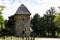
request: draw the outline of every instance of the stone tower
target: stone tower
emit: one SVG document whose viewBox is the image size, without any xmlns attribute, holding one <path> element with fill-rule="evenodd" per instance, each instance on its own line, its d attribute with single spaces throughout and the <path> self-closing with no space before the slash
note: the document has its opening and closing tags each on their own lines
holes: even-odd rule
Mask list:
<svg viewBox="0 0 60 40">
<path fill-rule="evenodd" d="M 31 14 L 27 8 L 22 4 L 17 10 L 14 16 L 15 26 L 15 35 L 18 36 L 29 36 L 30 34 L 30 16 Z"/>
</svg>

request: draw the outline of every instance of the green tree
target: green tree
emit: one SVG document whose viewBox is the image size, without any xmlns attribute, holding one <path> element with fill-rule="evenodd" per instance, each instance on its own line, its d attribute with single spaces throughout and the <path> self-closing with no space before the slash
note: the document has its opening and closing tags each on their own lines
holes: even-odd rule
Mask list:
<svg viewBox="0 0 60 40">
<path fill-rule="evenodd" d="M 32 28 L 33 29 L 33 33 L 37 33 L 35 35 L 40 37 L 46 37 L 46 33 L 45 33 L 44 17 L 40 17 L 40 15 L 39 14 L 35 14 L 32 20 L 31 20 L 31 24 L 33 25 Z M 34 35 L 34 34 L 33 34 Z"/>
<path fill-rule="evenodd" d="M 34 32 L 38 37 L 39 32 L 38 34 L 39 30 L 38 32 L 39 22 L 39 18 L 40 18 L 39 14 L 35 14 L 32 20 L 31 19 L 31 24 L 34 26 L 31 26 L 33 30 L 33 34 Z"/>
<path fill-rule="evenodd" d="M 5 27 L 4 20 L 2 13 L 3 14 L 2 12 L 5 7 L 6 6 L 1 6 L 0 4 L 0 37 L 2 34 L 2 29 L 6 28 Z"/>
<path fill-rule="evenodd" d="M 5 7 L 6 6 L 0 6 L 0 32 L 1 30 L 1 29 L 5 28 L 4 23 L 4 19 L 2 15 L 3 13 L 2 12 Z"/>
<path fill-rule="evenodd" d="M 39 36 L 42 37 L 46 37 L 45 29 L 46 31 L 46 29 L 44 17 L 40 17 L 39 20 L 39 24 L 38 22 L 39 26 L 38 28 L 39 32 Z"/>
<path fill-rule="evenodd" d="M 46 14 L 42 17 L 44 17 L 44 24 L 46 28 L 46 30 L 44 31 L 48 32 L 48 36 L 51 37 L 55 37 L 55 32 L 56 28 L 54 22 L 53 23 L 55 15 L 55 11 L 54 7 L 52 7 L 48 10 L 47 10 Z"/>
<path fill-rule="evenodd" d="M 60 12 L 58 12 L 55 17 L 54 22 L 55 22 L 57 27 L 60 28 Z"/>
<path fill-rule="evenodd" d="M 6 21 L 6 25 L 5 25 L 8 30 L 10 33 L 10 35 L 14 35 L 14 16 L 12 16 L 14 15 L 10 16 L 8 21 Z"/>
<path fill-rule="evenodd" d="M 57 34 L 57 35 L 55 36 L 60 37 L 59 34 L 60 36 L 60 12 L 58 12 L 55 16 L 54 21 L 57 28 L 56 30 Z"/>
<path fill-rule="evenodd" d="M 32 27 L 33 31 L 34 34 L 35 32 L 37 36 L 44 37 L 55 37 L 55 33 L 56 29 L 54 21 L 55 13 L 56 12 L 54 7 L 51 7 L 48 11 L 47 9 L 46 15 L 45 13 L 43 17 L 41 17 L 37 14 L 36 13 L 31 21 L 32 26 L 33 25 Z M 48 34 L 47 35 L 47 33 L 48 33 Z"/>
</svg>

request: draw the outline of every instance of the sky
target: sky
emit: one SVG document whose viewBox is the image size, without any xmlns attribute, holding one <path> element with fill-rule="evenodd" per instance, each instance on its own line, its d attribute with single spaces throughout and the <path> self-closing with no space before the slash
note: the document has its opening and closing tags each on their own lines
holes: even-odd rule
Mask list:
<svg viewBox="0 0 60 40">
<path fill-rule="evenodd" d="M 60 10 L 58 8 L 59 5 L 60 7 L 60 0 L 0 0 L 0 5 L 3 5 L 7 7 L 3 9 L 5 10 L 1 11 L 3 12 L 3 15 L 4 19 L 8 19 L 9 16 L 14 15 L 20 5 L 23 4 L 27 7 L 31 14 L 31 18 L 32 17 L 37 13 L 42 16 L 43 16 L 43 13 L 44 15 L 49 8 L 50 10 L 50 7 L 55 7 L 56 10 Z"/>
</svg>

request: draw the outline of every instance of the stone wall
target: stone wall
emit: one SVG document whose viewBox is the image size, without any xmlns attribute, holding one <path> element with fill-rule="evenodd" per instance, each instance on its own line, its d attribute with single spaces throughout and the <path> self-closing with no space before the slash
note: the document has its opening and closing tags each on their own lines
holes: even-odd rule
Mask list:
<svg viewBox="0 0 60 40">
<path fill-rule="evenodd" d="M 15 30 L 16 36 L 29 36 L 30 32 L 30 15 L 16 15 L 14 16 L 15 24 Z"/>
</svg>

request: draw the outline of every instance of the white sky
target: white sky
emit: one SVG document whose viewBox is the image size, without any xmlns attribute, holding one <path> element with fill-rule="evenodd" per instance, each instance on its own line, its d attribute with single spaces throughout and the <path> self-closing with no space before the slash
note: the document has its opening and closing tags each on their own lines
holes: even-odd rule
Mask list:
<svg viewBox="0 0 60 40">
<path fill-rule="evenodd" d="M 4 19 L 8 19 L 8 16 L 14 15 L 16 11 L 21 4 L 24 4 L 28 9 L 31 13 L 31 17 L 32 16 L 36 13 L 38 13 L 42 16 L 44 13 L 45 15 L 46 10 L 50 9 L 50 7 L 55 7 L 56 9 L 57 10 L 58 10 L 58 6 L 60 6 L 60 0 L 0 0 L 0 5 L 5 5 L 6 7 L 3 11 L 4 15 L 3 13 Z"/>
</svg>

